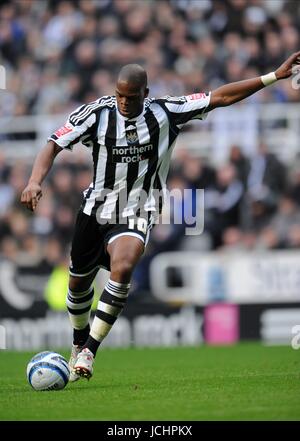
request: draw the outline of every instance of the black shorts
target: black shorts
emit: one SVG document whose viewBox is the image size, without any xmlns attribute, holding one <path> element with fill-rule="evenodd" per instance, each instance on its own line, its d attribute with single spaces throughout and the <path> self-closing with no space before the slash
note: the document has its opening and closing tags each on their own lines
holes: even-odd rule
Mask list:
<svg viewBox="0 0 300 441">
<path fill-rule="evenodd" d="M 126 224 L 112 224 L 106 223 L 102 225 L 98 223 L 96 217 L 87 215 L 80 210 L 77 216 L 71 250 L 70 274 L 75 276 L 82 277 L 91 273 L 96 269 L 103 268 L 110 271 L 110 257 L 106 249 L 107 245 L 117 238 L 123 235 L 127 235 L 139 238 L 146 246 L 149 238 L 149 234 L 152 226 L 148 220 L 140 218 L 136 219 L 132 219 L 128 218 Z"/>
</svg>

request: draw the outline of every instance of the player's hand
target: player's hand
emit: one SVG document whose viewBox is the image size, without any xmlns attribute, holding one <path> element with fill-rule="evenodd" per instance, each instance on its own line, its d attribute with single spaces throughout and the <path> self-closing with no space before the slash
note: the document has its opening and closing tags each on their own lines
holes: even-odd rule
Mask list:
<svg viewBox="0 0 300 441">
<path fill-rule="evenodd" d="M 293 73 L 297 72 L 292 69 L 293 67 L 298 65 L 298 71 L 300 71 L 300 51 L 292 54 L 275 72 L 276 77 L 278 80 L 281 79 L 289 78 L 292 74 Z"/>
<path fill-rule="evenodd" d="M 41 187 L 38 183 L 32 182 L 30 182 L 23 191 L 21 197 L 21 203 L 26 206 L 29 210 L 34 211 L 36 208 L 38 202 L 42 196 L 42 192 Z"/>
</svg>

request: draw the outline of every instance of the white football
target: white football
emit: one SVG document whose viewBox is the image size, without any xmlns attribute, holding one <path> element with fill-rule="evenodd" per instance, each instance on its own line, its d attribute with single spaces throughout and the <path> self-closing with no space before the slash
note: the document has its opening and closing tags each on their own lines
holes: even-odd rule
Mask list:
<svg viewBox="0 0 300 441">
<path fill-rule="evenodd" d="M 45 351 L 37 354 L 29 361 L 26 372 L 28 381 L 34 390 L 40 391 L 59 390 L 64 388 L 68 382 L 70 373 L 67 360 L 61 355 L 55 352 Z"/>
</svg>

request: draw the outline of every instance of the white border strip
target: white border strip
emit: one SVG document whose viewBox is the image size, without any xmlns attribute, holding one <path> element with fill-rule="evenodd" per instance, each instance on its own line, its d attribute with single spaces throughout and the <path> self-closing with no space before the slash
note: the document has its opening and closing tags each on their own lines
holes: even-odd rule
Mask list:
<svg viewBox="0 0 300 441">
<path fill-rule="evenodd" d="M 145 242 L 144 238 L 140 235 L 136 233 L 132 232 L 123 232 L 125 233 L 120 233 L 114 236 L 109 239 L 108 244 L 112 243 L 113 241 L 119 237 L 127 235 L 128 236 L 132 236 L 138 238 L 144 243 L 146 243 Z"/>
<path fill-rule="evenodd" d="M 75 277 L 84 277 L 91 274 L 94 270 L 95 272 L 95 269 L 98 269 L 102 266 L 100 265 L 99 265 L 95 267 L 87 273 L 83 274 L 78 274 L 74 273 L 69 270 L 69 274 Z"/>
</svg>

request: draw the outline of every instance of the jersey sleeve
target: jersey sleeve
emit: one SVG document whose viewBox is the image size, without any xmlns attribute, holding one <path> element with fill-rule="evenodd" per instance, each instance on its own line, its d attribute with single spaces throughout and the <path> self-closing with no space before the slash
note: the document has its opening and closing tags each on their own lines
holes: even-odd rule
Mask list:
<svg viewBox="0 0 300 441">
<path fill-rule="evenodd" d="M 97 107 L 97 103 L 92 103 L 87 105 L 83 105 L 79 107 L 69 115 L 64 125 L 56 130 L 47 140 L 52 140 L 62 148 L 71 150 L 76 143 L 81 142 L 87 146 L 92 137 L 93 129 L 97 119 L 95 111 L 99 105 Z"/>
<path fill-rule="evenodd" d="M 207 109 L 209 105 L 210 101 L 211 92 L 207 93 L 195 93 L 187 96 L 175 97 L 169 96 L 164 99 L 164 104 L 168 112 L 169 116 L 171 120 L 175 125 L 180 126 L 192 120 L 198 119 L 203 120 L 207 117 Z"/>
</svg>

